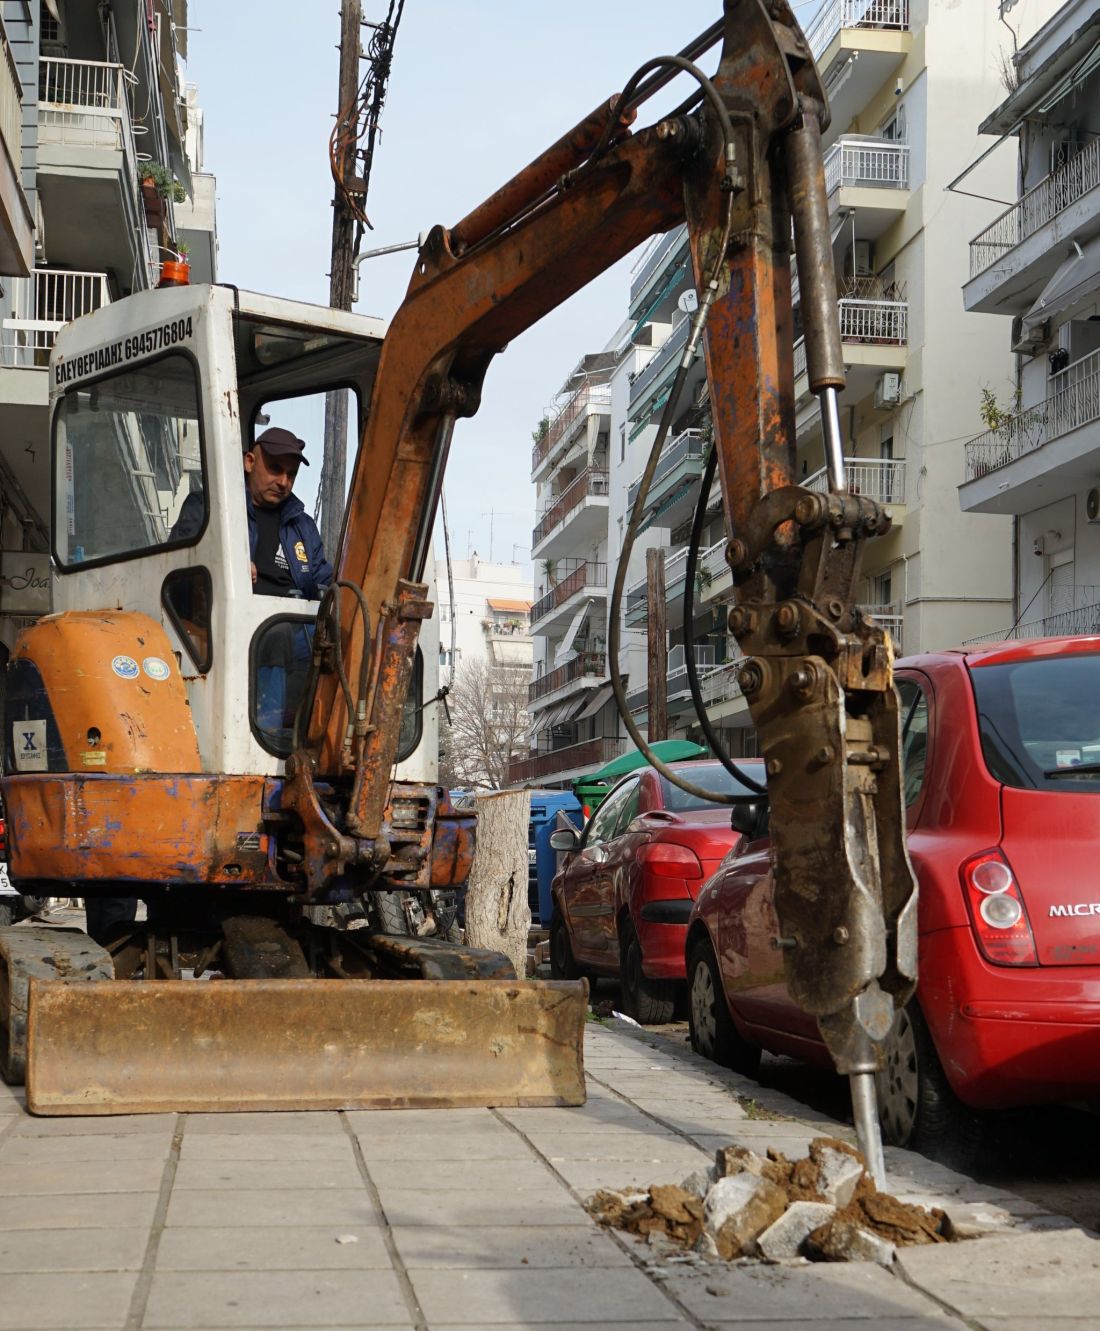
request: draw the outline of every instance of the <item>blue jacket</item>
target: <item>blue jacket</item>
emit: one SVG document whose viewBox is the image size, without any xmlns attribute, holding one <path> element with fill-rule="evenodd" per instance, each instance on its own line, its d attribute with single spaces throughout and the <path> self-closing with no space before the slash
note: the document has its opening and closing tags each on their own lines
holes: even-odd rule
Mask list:
<svg viewBox="0 0 1100 1331">
<path fill-rule="evenodd" d="M 305 600 L 319 600 L 324 590 L 333 580 L 333 569 L 325 557 L 318 528 L 307 512 L 301 499 L 292 493 L 279 507 L 280 521 L 279 539 L 296 588 Z M 246 494 L 249 534 L 250 554 L 254 559 L 257 541 L 257 532 L 254 503 L 250 494 Z"/>
</svg>

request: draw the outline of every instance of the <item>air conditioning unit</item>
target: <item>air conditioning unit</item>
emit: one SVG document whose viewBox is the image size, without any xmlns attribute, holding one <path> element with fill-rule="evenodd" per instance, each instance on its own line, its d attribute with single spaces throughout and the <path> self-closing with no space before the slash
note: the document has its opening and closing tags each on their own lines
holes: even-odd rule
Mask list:
<svg viewBox="0 0 1100 1331">
<path fill-rule="evenodd" d="M 902 375 L 897 372 L 886 372 L 879 377 L 876 383 L 874 395 L 874 404 L 876 408 L 887 409 L 898 404 L 902 397 Z"/>
<path fill-rule="evenodd" d="M 1100 487 L 1093 487 L 1087 492 L 1086 499 L 1086 515 L 1089 523 L 1100 523 Z"/>
<path fill-rule="evenodd" d="M 1051 338 L 1051 328 L 1049 320 L 1023 322 L 1018 316 L 1013 322 L 1011 350 L 1015 353 L 1032 356 L 1037 355 L 1047 347 Z"/>
<path fill-rule="evenodd" d="M 874 264 L 874 250 L 872 242 L 868 240 L 857 240 L 853 242 L 851 253 L 852 257 L 852 275 L 856 277 L 873 276 L 875 271 Z"/>
</svg>

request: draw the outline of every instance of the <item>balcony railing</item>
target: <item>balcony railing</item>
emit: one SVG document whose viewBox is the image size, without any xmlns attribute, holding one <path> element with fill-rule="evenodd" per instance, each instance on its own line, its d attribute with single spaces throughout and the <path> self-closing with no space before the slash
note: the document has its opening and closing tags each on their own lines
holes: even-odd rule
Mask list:
<svg viewBox="0 0 1100 1331">
<path fill-rule="evenodd" d="M 844 458 L 849 493 L 866 496 L 881 504 L 905 504 L 906 480 L 906 460 L 886 459 Z M 820 493 L 828 493 L 828 476 L 826 468 L 821 468 L 802 483 L 809 490 Z"/>
<path fill-rule="evenodd" d="M 863 614 L 873 619 L 877 624 L 888 632 L 893 642 L 895 655 L 900 656 L 903 652 L 903 615 L 900 607 L 895 604 L 863 604 L 859 608 Z"/>
<path fill-rule="evenodd" d="M 670 254 L 686 237 L 686 227 L 680 226 L 665 234 L 654 237 L 646 246 L 631 273 L 630 290 L 630 298 L 631 305 L 654 274 L 667 260 Z"/>
<path fill-rule="evenodd" d="M 531 622 L 534 624 L 570 599 L 575 594 L 587 588 L 607 588 L 607 564 L 582 562 L 564 577 L 548 592 L 534 604 L 531 614 Z"/>
<path fill-rule="evenodd" d="M 509 783 L 514 785 L 533 782 L 560 772 L 578 769 L 601 767 L 626 751 L 626 740 L 619 738 L 595 738 L 571 745 L 542 752 L 524 759 L 514 759 L 509 763 L 508 776 Z"/>
<path fill-rule="evenodd" d="M 111 303 L 107 274 L 37 269 L 30 277 L 9 279 L 13 312 L 0 329 L 0 363 L 9 368 L 46 368 L 56 334 L 66 323 Z"/>
<path fill-rule="evenodd" d="M 651 500 L 654 492 L 661 481 L 666 477 L 679 465 L 687 459 L 702 457 L 704 439 L 701 430 L 689 429 L 683 431 L 664 447 L 651 480 L 647 502 Z M 632 509 L 640 488 L 641 478 L 639 477 L 628 487 L 627 508 Z"/>
<path fill-rule="evenodd" d="M 794 368 L 794 375 L 795 379 L 807 373 L 807 352 L 804 338 L 799 338 L 795 343 L 793 352 Z"/>
<path fill-rule="evenodd" d="M 531 682 L 528 692 L 530 703 L 588 675 L 603 675 L 605 671 L 605 655 L 601 652 L 592 652 L 584 651 L 572 660 Z"/>
<path fill-rule="evenodd" d="M 534 446 L 532 452 L 532 471 L 536 470 L 542 461 L 565 435 L 570 427 L 584 411 L 589 404 L 609 407 L 611 399 L 610 386 L 605 384 L 595 385 L 584 384 L 576 391 L 550 423 L 546 433 Z"/>
<path fill-rule="evenodd" d="M 577 477 L 547 511 L 532 533 L 532 547 L 535 547 L 575 509 L 588 497 L 607 497 L 609 487 L 609 472 L 602 469 L 588 469 Z"/>
<path fill-rule="evenodd" d="M 1056 438 L 1100 418 L 1100 351 L 1094 351 L 1050 377 L 1052 392 L 1041 404 L 1009 417 L 996 427 L 968 441 L 965 446 L 966 480 L 971 481 L 1007 465 Z"/>
<path fill-rule="evenodd" d="M 904 31 L 909 29 L 909 0 L 827 0 L 806 31 L 806 37 L 815 59 L 819 60 L 829 45 L 843 28 L 873 28 Z"/>
<path fill-rule="evenodd" d="M 965 645 L 976 645 L 1001 641 L 1100 633 L 1100 586 L 1090 585 L 1073 587 L 1071 593 L 1073 605 L 1053 612 L 1044 617 L 967 640 Z"/>
<path fill-rule="evenodd" d="M 659 377 L 686 345 L 691 324 L 691 319 L 685 316 L 673 329 L 666 340 L 657 351 L 646 367 L 637 376 L 630 386 L 630 401 L 632 405 L 638 402 L 655 383 Z"/>
<path fill-rule="evenodd" d="M 825 189 L 830 193 L 840 187 L 862 187 L 906 190 L 909 185 L 909 145 L 884 140 L 878 141 L 848 138 L 838 141 L 824 157 Z"/>
<path fill-rule="evenodd" d="M 908 302 L 856 299 L 844 297 L 837 301 L 842 341 L 896 345 L 906 345 Z"/>
<path fill-rule="evenodd" d="M 0 134 L 10 160 L 18 176 L 21 166 L 21 106 L 22 90 L 18 72 L 6 34 L 0 27 L 0 46 L 2 53 L 0 64 Z"/>
<path fill-rule="evenodd" d="M 1093 139 L 1063 165 L 1022 196 L 1017 202 L 970 242 L 970 277 L 974 278 L 992 266 L 1009 251 L 1040 229 L 1070 205 L 1100 184 L 1100 139 Z"/>
</svg>

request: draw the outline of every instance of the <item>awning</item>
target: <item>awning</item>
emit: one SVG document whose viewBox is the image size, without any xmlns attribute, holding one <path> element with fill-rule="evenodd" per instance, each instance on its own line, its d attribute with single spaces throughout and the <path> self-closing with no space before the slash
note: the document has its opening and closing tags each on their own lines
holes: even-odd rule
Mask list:
<svg viewBox="0 0 1100 1331">
<path fill-rule="evenodd" d="M 573 644 L 593 604 L 592 600 L 588 598 L 577 610 L 566 633 L 555 651 L 555 664 L 561 664 L 574 651 Z"/>
<path fill-rule="evenodd" d="M 613 694 L 612 684 L 604 684 L 595 689 L 583 707 L 577 714 L 575 719 L 580 720 L 594 715 L 600 711 Z"/>
<path fill-rule="evenodd" d="M 532 604 L 530 601 L 487 598 L 487 604 L 490 609 L 506 613 L 524 614 L 529 612 Z"/>
<path fill-rule="evenodd" d="M 1055 272 L 1034 304 L 1024 317 L 1024 321 L 1048 318 L 1072 306 L 1095 290 L 1100 272 L 1100 236 L 1082 247 L 1073 241 L 1073 250 Z"/>
</svg>

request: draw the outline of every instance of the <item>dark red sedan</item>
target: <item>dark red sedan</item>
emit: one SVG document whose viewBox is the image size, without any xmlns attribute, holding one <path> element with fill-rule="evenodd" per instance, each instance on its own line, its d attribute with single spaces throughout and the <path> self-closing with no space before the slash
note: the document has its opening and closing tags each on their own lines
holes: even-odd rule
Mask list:
<svg viewBox="0 0 1100 1331">
<path fill-rule="evenodd" d="M 583 975 L 621 978 L 626 1011 L 643 1023 L 660 1023 L 672 1019 L 678 986 L 684 979 L 684 939 L 694 897 L 740 835 L 731 829 L 729 807 L 688 794 L 647 766 L 624 777 L 611 791 L 580 834 L 565 830 L 553 833 L 550 844 L 569 853 L 552 886 L 551 969 L 555 978 L 574 978 Z M 704 790 L 747 797 L 752 793 L 733 778 L 717 760 L 691 760 L 670 766 Z M 763 782 L 763 768 L 759 760 L 741 763 L 751 778 Z"/>
<path fill-rule="evenodd" d="M 963 1159 L 975 1142 L 982 1110 L 1100 1097 L 1100 746 L 1100 636 L 1014 642 L 905 658 L 896 667 L 903 731 L 904 782 L 909 850 L 919 882 L 919 984 L 916 999 L 899 1015 L 878 1089 L 886 1138 L 947 1159 Z M 796 1008 L 786 991 L 773 902 L 768 841 L 763 834 L 740 845 L 698 895 L 686 941 L 692 1042 L 697 1051 L 751 1073 L 763 1048 L 830 1065 L 814 1021 Z"/>
</svg>

